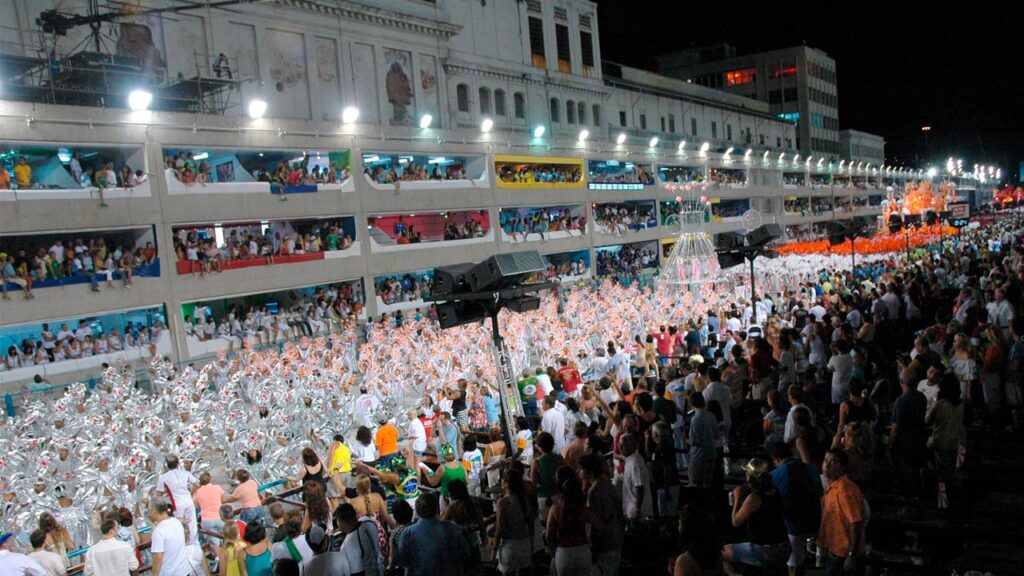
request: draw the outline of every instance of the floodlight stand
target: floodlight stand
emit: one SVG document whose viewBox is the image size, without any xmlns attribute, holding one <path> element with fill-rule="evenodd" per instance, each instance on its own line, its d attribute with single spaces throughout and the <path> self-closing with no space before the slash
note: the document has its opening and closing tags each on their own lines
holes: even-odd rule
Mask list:
<svg viewBox="0 0 1024 576">
<path fill-rule="evenodd" d="M 755 279 L 754 275 L 755 271 L 754 266 L 754 261 L 758 255 L 756 253 L 748 256 L 750 265 L 750 274 L 751 296 L 751 306 L 755 305 L 754 304 L 755 294 Z"/>
</svg>

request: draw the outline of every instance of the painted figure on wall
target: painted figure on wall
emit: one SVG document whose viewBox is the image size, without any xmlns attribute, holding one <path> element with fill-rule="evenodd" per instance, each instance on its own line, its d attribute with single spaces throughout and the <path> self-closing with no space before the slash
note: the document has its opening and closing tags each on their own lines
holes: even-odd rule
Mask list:
<svg viewBox="0 0 1024 576">
<path fill-rule="evenodd" d="M 385 53 L 388 69 L 385 80 L 386 90 L 388 100 L 392 107 L 392 113 L 389 123 L 393 125 L 410 125 L 412 121 L 410 110 L 414 102 L 414 97 L 410 67 L 411 60 L 409 52 L 390 50 Z"/>
</svg>

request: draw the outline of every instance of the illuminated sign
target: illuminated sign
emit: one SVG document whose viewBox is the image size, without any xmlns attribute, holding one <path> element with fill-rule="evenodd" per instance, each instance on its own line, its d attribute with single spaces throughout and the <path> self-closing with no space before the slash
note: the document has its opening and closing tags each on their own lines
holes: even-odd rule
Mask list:
<svg viewBox="0 0 1024 576">
<path fill-rule="evenodd" d="M 589 183 L 588 188 L 592 190 L 641 190 L 644 188 L 644 184 L 640 183 Z"/>
<path fill-rule="evenodd" d="M 966 202 L 962 202 L 960 203 L 952 203 L 948 205 L 949 213 L 950 211 L 949 220 L 950 225 L 956 228 L 964 228 L 968 226 L 970 221 L 970 204 Z"/>
</svg>

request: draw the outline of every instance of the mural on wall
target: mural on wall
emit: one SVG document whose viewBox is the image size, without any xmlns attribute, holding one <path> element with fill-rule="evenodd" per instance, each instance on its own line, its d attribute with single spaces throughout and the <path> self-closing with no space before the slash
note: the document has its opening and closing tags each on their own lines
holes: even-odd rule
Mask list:
<svg viewBox="0 0 1024 576">
<path fill-rule="evenodd" d="M 434 126 L 440 128 L 438 109 L 437 73 L 435 56 L 419 54 L 419 89 L 420 113 L 430 113 L 435 117 Z"/>
<path fill-rule="evenodd" d="M 412 125 L 414 112 L 414 101 L 413 78 L 411 62 L 411 53 L 407 51 L 387 49 L 384 53 L 386 69 L 385 85 L 388 102 L 392 105 L 392 112 L 389 121 L 389 125 Z"/>
<path fill-rule="evenodd" d="M 325 120 L 339 120 L 341 108 L 341 100 L 337 45 L 334 39 L 316 36 L 315 41 L 317 76 L 319 83 L 321 106 L 321 114 Z"/>
<path fill-rule="evenodd" d="M 124 22 L 119 25 L 119 33 L 116 48 L 117 55 L 135 58 L 142 62 L 144 72 L 153 79 L 158 81 L 164 79 L 166 72 L 166 65 L 161 50 L 156 46 L 153 31 L 147 23 L 132 23 Z"/>
<path fill-rule="evenodd" d="M 309 118 L 309 100 L 304 37 L 300 34 L 267 28 L 261 52 L 267 54 L 270 78 L 268 85 L 269 103 L 274 110 L 285 110 L 283 116 Z"/>
</svg>

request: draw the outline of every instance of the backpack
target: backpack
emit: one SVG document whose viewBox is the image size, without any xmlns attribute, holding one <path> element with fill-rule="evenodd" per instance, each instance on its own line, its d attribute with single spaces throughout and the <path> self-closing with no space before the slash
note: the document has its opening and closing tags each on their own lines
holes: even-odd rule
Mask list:
<svg viewBox="0 0 1024 576">
<path fill-rule="evenodd" d="M 788 488 L 783 498 L 783 512 L 791 533 L 797 535 L 816 534 L 820 526 L 821 518 L 821 507 L 819 499 L 815 495 L 816 491 L 810 472 L 802 461 L 794 460 L 786 463 L 788 479 Z"/>
</svg>

